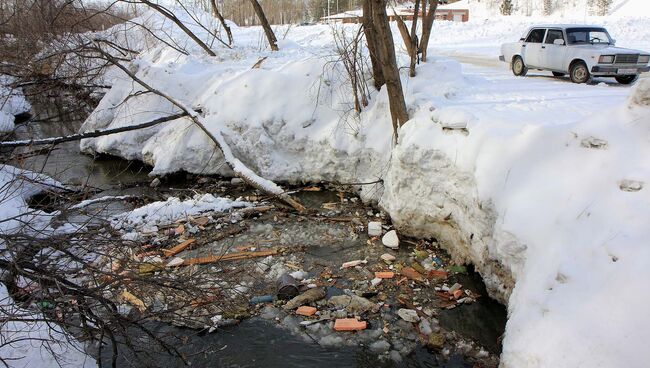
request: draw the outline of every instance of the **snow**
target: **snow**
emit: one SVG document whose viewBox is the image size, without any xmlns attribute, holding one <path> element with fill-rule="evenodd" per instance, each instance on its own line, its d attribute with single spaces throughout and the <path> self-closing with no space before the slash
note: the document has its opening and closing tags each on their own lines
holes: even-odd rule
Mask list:
<svg viewBox="0 0 650 368">
<path fill-rule="evenodd" d="M 225 212 L 231 209 L 249 207 L 253 205 L 251 203 L 242 201 L 234 201 L 226 198 L 216 197 L 210 194 L 195 195 L 193 199 L 182 200 L 176 197 L 171 197 L 164 201 L 154 202 L 125 213 L 116 216 L 111 220 L 113 227 L 126 231 L 144 231 L 155 228 L 160 225 L 166 225 L 174 223 L 177 220 L 210 212 Z"/>
<path fill-rule="evenodd" d="M 31 106 L 26 100 L 21 90 L 12 88 L 9 85 L 14 82 L 14 78 L 0 74 L 0 133 L 11 132 L 14 128 L 14 115 L 26 112 L 30 110 Z"/>
<path fill-rule="evenodd" d="M 644 345 L 650 336 L 646 279 L 650 277 L 647 216 L 650 211 L 650 163 L 650 132 L 649 81 L 644 77 L 633 90 L 604 79 L 597 85 L 577 85 L 532 70 L 529 78 L 515 78 L 497 59 L 500 43 L 516 40 L 533 23 L 549 23 L 549 19 L 514 17 L 473 18 L 469 23 L 436 22 L 430 55 L 455 53 L 461 60 L 476 59 L 473 66 L 436 55 L 418 66 L 417 78 L 402 77 L 411 120 L 399 131 L 399 142 L 394 147 L 386 90 L 371 93 L 370 103 L 358 117 L 351 110 L 350 90 L 333 49 L 331 26 L 279 28 L 281 51 L 273 53 L 260 46 L 261 30 L 255 27 L 234 29 L 235 48 L 215 46 L 218 56 L 210 59 L 188 42 L 192 55 L 182 55 L 163 45 L 151 44 L 131 67 L 139 77 L 193 108 L 201 107 L 201 120 L 211 133 L 228 143 L 235 158 L 267 179 L 295 182 L 308 181 L 370 182 L 382 177 L 384 185 L 362 186 L 363 197 L 377 201 L 388 212 L 400 234 L 437 238 L 458 261 L 473 263 L 484 278 L 490 293 L 508 305 L 509 315 L 502 357 L 503 368 L 552 367 L 644 367 L 650 357 Z M 212 142 L 188 120 L 178 120 L 142 131 L 84 140 L 80 146 L 87 152 L 104 152 L 151 163 L 155 175 L 183 170 L 198 173 L 228 173 Z M 84 130 L 130 125 L 175 112 L 173 106 L 150 93 L 123 100 L 140 88 L 121 76 L 83 126 Z M 124 226 L 145 228 L 188 215 L 192 212 L 231 206 L 214 197 L 163 201 L 120 217 Z M 650 18 L 615 17 L 586 19 L 606 26 L 621 46 L 649 49 Z M 581 14 L 558 15 L 553 22 L 585 21 Z M 407 59 L 397 38 L 399 64 L 406 65 Z M 618 10 L 643 3 L 617 3 Z M 261 57 L 267 57 L 259 69 L 250 69 Z"/>
<path fill-rule="evenodd" d="M 0 317 L 4 322 L 0 326 L 0 334 L 2 341 L 0 348 L 0 357 L 11 367 L 58 367 L 60 362 L 61 366 L 92 367 L 96 365 L 94 359 L 87 357 L 77 342 L 68 340 L 63 332 L 46 323 L 38 320 L 43 317 L 36 312 L 18 307 L 10 297 L 4 284 L 0 284 Z M 62 189 L 63 185 L 44 175 L 2 164 L 0 168 L 0 233 L 9 234 L 27 228 L 27 235 L 30 230 L 39 236 L 43 236 L 43 230 L 50 230 L 49 223 L 53 215 L 29 209 L 26 202 L 31 197 L 42 192 Z M 8 316 L 17 316 L 21 321 L 4 321 Z M 1 246 L 4 250 L 4 241 Z M 34 321 L 24 322 L 30 319 Z"/>
<path fill-rule="evenodd" d="M 38 319 L 43 317 L 37 313 L 17 307 L 9 296 L 5 284 L 0 284 L 0 315 L 3 319 L 7 316 L 18 316 L 22 321 L 4 321 L 0 327 L 1 342 L 0 354 L 5 364 L 12 368 L 29 367 L 47 368 L 52 367 L 80 367 L 87 368 L 96 367 L 96 361 L 85 354 L 79 343 L 69 340 L 67 334 L 51 325 Z M 33 322 L 23 322 L 32 318 Z"/>
</svg>

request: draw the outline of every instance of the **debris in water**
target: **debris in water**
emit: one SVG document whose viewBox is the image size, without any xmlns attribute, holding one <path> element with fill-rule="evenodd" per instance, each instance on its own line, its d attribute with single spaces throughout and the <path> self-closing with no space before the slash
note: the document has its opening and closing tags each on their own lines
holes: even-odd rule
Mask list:
<svg viewBox="0 0 650 368">
<path fill-rule="evenodd" d="M 342 319 L 335 319 L 334 330 L 337 331 L 356 331 L 365 330 L 367 327 L 367 321 L 359 321 L 353 318 L 346 318 Z"/>
<path fill-rule="evenodd" d="M 388 232 L 382 237 L 382 243 L 387 247 L 393 249 L 398 249 L 399 247 L 399 239 L 397 235 L 395 230 L 392 230 Z"/>
</svg>

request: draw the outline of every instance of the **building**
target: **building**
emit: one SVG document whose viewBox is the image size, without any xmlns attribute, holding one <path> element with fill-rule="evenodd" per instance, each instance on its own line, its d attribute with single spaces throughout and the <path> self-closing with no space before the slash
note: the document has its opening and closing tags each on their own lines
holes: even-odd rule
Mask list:
<svg viewBox="0 0 650 368">
<path fill-rule="evenodd" d="M 436 11 L 435 16 L 436 20 L 443 20 L 459 22 L 467 22 L 469 19 L 469 9 L 465 9 L 455 4 L 451 4 L 447 5 L 440 5 Z M 362 22 L 363 11 L 359 9 L 323 17 L 320 20 L 327 23 L 340 23 L 345 24 Z M 402 18 L 403 20 L 412 21 L 414 17 L 414 10 L 412 6 L 392 7 L 386 9 L 389 21 L 395 21 L 398 16 Z M 420 11 L 420 17 L 422 14 Z"/>
</svg>

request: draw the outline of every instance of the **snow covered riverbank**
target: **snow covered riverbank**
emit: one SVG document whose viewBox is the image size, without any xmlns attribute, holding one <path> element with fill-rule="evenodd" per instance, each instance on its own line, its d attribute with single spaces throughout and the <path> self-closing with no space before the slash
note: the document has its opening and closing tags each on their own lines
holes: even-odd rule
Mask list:
<svg viewBox="0 0 650 368">
<path fill-rule="evenodd" d="M 642 345 L 649 337 L 650 319 L 644 311 L 648 255 L 642 241 L 650 235 L 645 217 L 650 211 L 648 148 L 650 115 L 647 85 L 639 85 L 634 98 L 629 98 L 631 89 L 613 84 L 586 86 L 548 78 L 516 79 L 503 70 L 476 68 L 463 69 L 458 62 L 437 57 L 419 66 L 417 78 L 403 78 L 411 120 L 400 132 L 399 145 L 392 147 L 391 126 L 385 89 L 373 95 L 367 109 L 358 117 L 352 113 L 349 89 L 335 59 L 331 27 L 323 26 L 289 28 L 277 54 L 260 50 L 261 29 L 253 28 L 234 29 L 236 46 L 233 50 L 219 49 L 217 58 L 208 58 L 196 50 L 188 57 L 160 45 L 147 49 L 133 66 L 140 78 L 192 106 L 201 107 L 208 129 L 225 134 L 237 157 L 266 178 L 290 182 L 311 181 L 366 182 L 384 179 L 383 185 L 363 186 L 363 195 L 379 202 L 404 234 L 439 238 L 455 257 L 475 264 L 495 297 L 507 303 L 510 313 L 501 364 L 506 368 L 535 367 L 618 366 L 642 367 L 649 358 Z M 228 173 L 210 141 L 191 123 L 179 120 L 146 130 L 82 141 L 85 152 L 103 152 L 151 163 L 155 175 L 183 170 L 196 173 Z M 129 79 L 118 80 L 82 129 L 87 130 L 131 125 L 174 112 L 171 106 L 149 93 L 125 99 L 138 89 Z M 632 20 L 623 18 L 610 21 L 622 28 Z M 259 70 L 250 68 L 262 57 L 268 57 Z M 503 28 L 519 29 L 519 24 L 504 22 Z"/>
</svg>

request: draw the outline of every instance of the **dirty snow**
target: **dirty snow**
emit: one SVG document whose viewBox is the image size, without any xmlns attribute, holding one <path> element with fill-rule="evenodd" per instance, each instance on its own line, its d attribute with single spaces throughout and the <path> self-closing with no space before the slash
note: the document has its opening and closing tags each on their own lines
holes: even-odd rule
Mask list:
<svg viewBox="0 0 650 368">
<path fill-rule="evenodd" d="M 236 45 L 232 50 L 217 47 L 218 58 L 208 58 L 195 48 L 189 57 L 155 43 L 132 65 L 140 77 L 191 106 L 201 106 L 206 127 L 229 142 L 236 157 L 265 178 L 295 182 L 328 180 L 348 182 L 372 181 L 383 177 L 384 186 L 363 186 L 364 197 L 379 201 L 402 233 L 439 239 L 457 259 L 474 263 L 494 296 L 508 304 L 509 316 L 502 357 L 502 367 L 644 367 L 650 358 L 644 344 L 650 337 L 645 280 L 649 277 L 650 251 L 644 245 L 650 233 L 646 218 L 650 210 L 649 128 L 648 85 L 644 79 L 634 90 L 602 79 L 598 85 L 574 85 L 538 72 L 527 78 L 514 78 L 503 64 L 464 65 L 440 56 L 419 65 L 417 78 L 402 76 L 411 119 L 401 130 L 399 142 L 393 149 L 386 91 L 373 92 L 369 105 L 359 117 L 352 113 L 348 87 L 339 66 L 333 64 L 332 30 L 329 26 L 278 28 L 287 37 L 280 42 L 281 51 L 273 54 L 260 45 L 260 28 L 234 28 Z M 87 152 L 103 152 L 152 163 L 154 175 L 182 170 L 198 173 L 225 173 L 223 161 L 207 138 L 186 120 L 179 120 L 138 132 L 84 140 L 80 146 Z M 535 18 L 498 18 L 465 24 L 437 22 L 431 49 L 495 59 L 501 42 L 516 40 Z M 130 125 L 174 112 L 170 104 L 148 93 L 122 102 L 139 87 L 124 79 L 119 79 L 84 125 L 83 130 Z M 583 18 L 607 26 L 620 45 L 649 49 L 650 18 Z M 269 57 L 258 70 L 250 68 L 263 56 Z M 135 224 L 141 224 L 137 214 L 124 216 Z M 399 63 L 407 65 L 403 51 L 399 52 Z M 596 148 L 594 138 L 608 143 Z"/>
<path fill-rule="evenodd" d="M 156 232 L 159 225 L 166 225 L 171 224 L 180 219 L 185 219 L 190 216 L 194 216 L 209 212 L 225 212 L 231 209 L 249 207 L 253 204 L 243 201 L 234 201 L 230 199 L 220 197 L 216 197 L 211 194 L 204 194 L 202 195 L 195 195 L 192 199 L 182 200 L 176 197 L 171 197 L 164 201 L 154 202 L 125 213 L 116 216 L 111 220 L 113 227 L 126 231 L 134 230 L 137 232 Z"/>
</svg>

